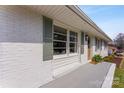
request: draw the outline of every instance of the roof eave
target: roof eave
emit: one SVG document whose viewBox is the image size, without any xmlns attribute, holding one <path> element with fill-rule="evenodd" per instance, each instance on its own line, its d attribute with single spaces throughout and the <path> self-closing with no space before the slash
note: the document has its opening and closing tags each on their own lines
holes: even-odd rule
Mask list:
<svg viewBox="0 0 124 93">
<path fill-rule="evenodd" d="M 102 34 L 107 38 L 109 42 L 113 40 L 112 39 L 98 27 L 86 14 L 76 5 L 66 5 L 68 6 L 65 6 L 69 8 L 73 11 L 86 22 L 90 25 L 95 29 L 97 29 L 95 30 Z"/>
</svg>

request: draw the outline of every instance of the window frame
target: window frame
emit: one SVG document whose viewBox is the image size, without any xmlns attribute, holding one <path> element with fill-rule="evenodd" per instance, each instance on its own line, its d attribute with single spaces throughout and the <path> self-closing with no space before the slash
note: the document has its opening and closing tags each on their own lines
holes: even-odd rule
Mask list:
<svg viewBox="0 0 124 93">
<path fill-rule="evenodd" d="M 69 45 L 69 55 L 74 55 L 78 54 L 78 32 L 77 32 L 71 30 L 69 31 L 69 35 L 68 39 L 69 37 L 69 43 L 68 41 Z M 71 43 L 75 44 L 76 47 L 74 47 L 74 51 L 76 50 L 76 52 L 71 52 L 70 51 L 70 47 L 71 49 L 70 45 Z M 72 37 L 76 39 L 76 41 L 70 41 L 70 37 Z M 74 36 L 70 36 L 70 34 L 71 32 L 77 34 Z"/>
<path fill-rule="evenodd" d="M 53 26 L 53 56 L 60 56 L 60 55 L 66 55 L 67 54 L 67 29 L 64 29 L 64 28 L 55 25 Z M 54 42 L 64 42 L 65 43 L 65 47 L 63 47 L 63 48 L 65 48 L 65 53 L 64 54 L 54 54 L 54 49 L 56 48 L 54 47 Z M 66 36 L 66 40 L 57 40 L 57 39 L 54 39 L 54 34 L 63 35 L 63 36 Z M 63 33 L 55 32 L 55 27 L 65 30 L 66 33 L 64 34 Z M 61 47 L 62 48 L 62 47 Z M 61 50 L 62 50 L 62 49 Z"/>
<path fill-rule="evenodd" d="M 101 46 L 102 40 L 97 38 L 96 36 L 95 38 L 95 49 L 96 53 L 98 50 L 102 50 L 102 44 Z"/>
<path fill-rule="evenodd" d="M 78 55 L 79 51 L 78 52 L 79 46 L 78 47 L 79 42 L 79 38 L 78 35 L 79 37 L 79 32 L 67 29 L 63 27 L 57 25 L 53 25 L 53 59 L 57 59 L 65 57 L 76 56 Z M 64 54 L 54 54 L 54 41 L 58 41 L 63 42 L 63 40 L 54 40 L 54 34 L 58 33 L 54 31 L 55 29 L 54 28 L 55 26 L 66 30 L 66 42 L 65 40 L 66 44 L 66 53 Z M 70 53 L 70 31 L 71 31 L 77 34 L 77 38 L 76 36 L 77 41 L 74 42 L 77 43 L 77 52 L 75 53 Z M 59 32 L 58 34 L 60 34 Z M 63 34 L 62 33 L 62 35 L 63 35 Z M 72 37 L 73 37 L 73 36 L 72 35 Z"/>
</svg>

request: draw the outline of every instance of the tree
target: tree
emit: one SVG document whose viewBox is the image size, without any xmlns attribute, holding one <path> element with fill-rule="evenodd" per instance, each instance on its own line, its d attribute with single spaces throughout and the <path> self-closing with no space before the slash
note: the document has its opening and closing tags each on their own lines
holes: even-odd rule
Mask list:
<svg viewBox="0 0 124 93">
<path fill-rule="evenodd" d="M 124 49 L 124 33 L 119 33 L 114 40 L 115 44 L 118 49 Z"/>
</svg>

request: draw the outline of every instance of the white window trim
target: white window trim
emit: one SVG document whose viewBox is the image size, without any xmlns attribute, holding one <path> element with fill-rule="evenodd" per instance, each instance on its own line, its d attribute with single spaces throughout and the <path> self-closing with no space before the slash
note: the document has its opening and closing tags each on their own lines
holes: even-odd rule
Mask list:
<svg viewBox="0 0 124 93">
<path fill-rule="evenodd" d="M 56 59 L 64 58 L 74 56 L 78 56 L 78 53 L 71 53 L 67 54 L 63 54 L 57 55 L 53 55 L 53 60 Z"/>
<path fill-rule="evenodd" d="M 78 47 L 79 42 L 79 38 L 78 40 L 79 34 L 79 32 L 71 30 L 65 28 L 63 28 L 67 30 L 67 39 L 66 44 L 67 42 L 66 47 L 66 54 L 53 55 L 53 59 L 57 59 L 61 58 L 74 56 L 78 56 L 79 52 L 79 48 L 78 50 L 79 46 Z M 73 53 L 70 53 L 70 31 L 78 33 L 77 34 L 77 40 L 78 38 L 77 43 L 77 52 Z M 54 35 L 54 30 L 53 33 Z M 55 26 L 57 26 L 56 24 Z M 60 25 L 59 27 L 61 27 Z M 54 42 L 54 39 L 53 40 Z"/>
<path fill-rule="evenodd" d="M 56 40 L 54 39 L 54 35 L 53 34 L 57 34 L 56 33 L 60 35 L 67 36 L 61 33 L 54 32 L 54 28 L 53 27 L 53 32 L 52 32 L 53 38 L 52 39 L 54 43 L 54 41 L 65 42 L 66 44 L 66 53 L 64 54 L 54 55 L 54 52 L 53 54 L 53 58 L 54 60 L 54 56 L 56 58 L 55 56 L 60 56 L 60 55 L 64 56 L 62 55 L 67 55 L 67 41 L 60 40 Z M 53 53 L 54 51 L 54 46 L 53 48 Z M 54 25 L 52 26 L 56 26 L 58 25 Z M 60 27 L 59 25 L 58 27 Z M 62 26 L 62 28 L 63 28 L 63 27 Z M 67 29 L 66 30 L 67 32 Z"/>
<path fill-rule="evenodd" d="M 77 33 L 77 42 L 70 42 L 70 30 L 69 33 L 69 38 L 68 36 L 69 39 L 69 43 L 68 41 L 69 45 L 69 55 L 74 55 L 79 53 L 78 50 L 79 46 L 78 45 L 79 41 L 78 37 L 79 39 L 79 33 L 75 31 L 71 30 L 71 32 L 73 32 Z M 71 53 L 70 52 L 70 43 L 75 43 L 73 44 L 77 43 L 77 52 Z M 76 37 L 72 36 L 71 37 L 75 37 L 74 38 Z"/>
<path fill-rule="evenodd" d="M 75 53 L 69 53 L 69 56 L 74 56 L 78 55 L 78 51 Z"/>
<path fill-rule="evenodd" d="M 68 55 L 66 54 L 62 54 L 58 55 L 53 55 L 53 59 L 64 58 L 64 57 L 68 57 Z"/>
</svg>

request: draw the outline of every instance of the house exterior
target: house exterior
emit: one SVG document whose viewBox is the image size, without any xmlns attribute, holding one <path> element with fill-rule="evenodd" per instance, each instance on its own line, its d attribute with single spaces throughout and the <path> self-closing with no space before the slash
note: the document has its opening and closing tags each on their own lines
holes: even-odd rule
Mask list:
<svg viewBox="0 0 124 93">
<path fill-rule="evenodd" d="M 107 42 L 112 41 L 93 21 L 82 11 L 76 6 L 70 5 L 52 5 L 54 6 L 46 5 L 33 5 L 31 6 L 0 6 L 0 86 L 3 87 L 38 87 L 47 83 L 53 80 L 58 77 L 68 73 L 82 65 L 87 63 L 91 61 L 93 55 L 98 54 L 104 57 L 108 55 L 108 49 Z"/>
</svg>

